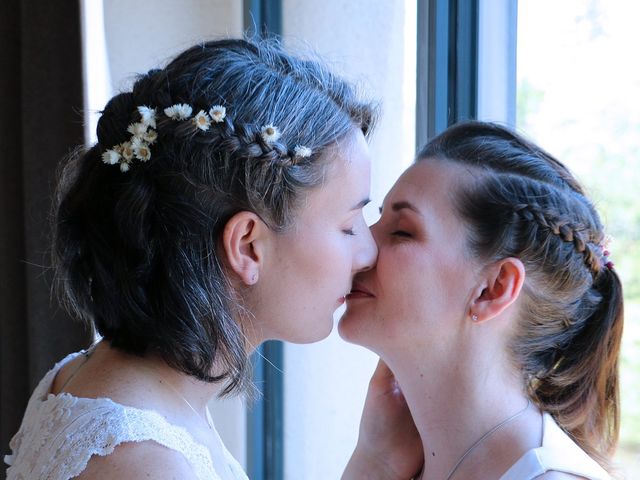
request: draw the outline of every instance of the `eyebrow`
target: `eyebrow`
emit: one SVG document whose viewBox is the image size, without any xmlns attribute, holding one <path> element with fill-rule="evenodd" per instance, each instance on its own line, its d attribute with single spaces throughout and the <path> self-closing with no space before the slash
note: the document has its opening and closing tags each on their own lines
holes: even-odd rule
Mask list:
<svg viewBox="0 0 640 480">
<path fill-rule="evenodd" d="M 408 209 L 420 215 L 422 215 L 418 208 L 414 206 L 414 205 L 407 201 L 397 201 L 399 202 L 394 202 L 391 206 L 392 211 L 396 212 L 400 211 L 404 209 Z M 380 212 L 382 213 L 382 207 L 383 209 L 382 205 L 380 208 Z"/>
<path fill-rule="evenodd" d="M 356 210 L 362 209 L 363 208 L 372 201 L 368 198 L 366 198 L 362 200 L 351 209 L 351 211 Z"/>
</svg>

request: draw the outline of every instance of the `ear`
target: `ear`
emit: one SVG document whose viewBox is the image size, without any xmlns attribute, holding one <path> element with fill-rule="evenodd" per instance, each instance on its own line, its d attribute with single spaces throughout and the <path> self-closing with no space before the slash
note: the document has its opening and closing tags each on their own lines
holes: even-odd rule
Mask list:
<svg viewBox="0 0 640 480">
<path fill-rule="evenodd" d="M 246 285 L 254 285 L 258 280 L 262 265 L 263 267 L 266 234 L 270 231 L 267 225 L 254 212 L 242 211 L 233 216 L 226 224 L 222 236 L 222 243 L 228 266 L 240 279 Z"/>
<path fill-rule="evenodd" d="M 483 283 L 471 305 L 470 314 L 473 320 L 478 323 L 489 320 L 498 316 L 517 300 L 521 291 L 525 278 L 525 269 L 521 260 L 517 258 L 506 258 L 487 268 Z"/>
</svg>

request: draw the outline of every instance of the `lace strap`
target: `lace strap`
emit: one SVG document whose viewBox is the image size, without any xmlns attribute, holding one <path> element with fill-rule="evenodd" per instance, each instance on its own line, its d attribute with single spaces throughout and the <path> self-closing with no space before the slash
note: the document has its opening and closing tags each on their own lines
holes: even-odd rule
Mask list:
<svg viewBox="0 0 640 480">
<path fill-rule="evenodd" d="M 46 398 L 55 377 L 58 372 L 64 365 L 78 356 L 84 354 L 85 350 L 69 354 L 64 358 L 56 363 L 44 376 L 40 381 L 34 390 L 29 400 L 25 411 L 24 418 L 33 418 L 42 401 Z M 13 451 L 17 451 L 20 447 L 24 433 L 23 428 L 24 422 L 9 442 L 9 446 Z M 5 462 L 10 466 L 13 460 L 13 455 L 9 455 L 5 457 Z"/>
<path fill-rule="evenodd" d="M 198 479 L 207 480 L 220 480 L 214 469 L 208 449 L 195 441 L 186 429 L 171 424 L 156 412 L 126 407 L 106 399 L 81 399 L 64 394 L 55 398 L 61 405 L 57 404 L 55 418 L 71 417 L 69 423 L 64 421 L 47 448 L 49 457 L 50 478 L 70 478 L 79 474 L 85 469 L 92 455 L 105 456 L 111 454 L 119 443 L 153 441 L 165 447 L 182 453 L 192 467 Z"/>
</svg>

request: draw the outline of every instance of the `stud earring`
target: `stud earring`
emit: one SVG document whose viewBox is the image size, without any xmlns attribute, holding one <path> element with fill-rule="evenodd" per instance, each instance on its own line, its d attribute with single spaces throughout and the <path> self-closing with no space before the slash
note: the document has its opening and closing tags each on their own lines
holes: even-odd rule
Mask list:
<svg viewBox="0 0 640 480">
<path fill-rule="evenodd" d="M 473 315 L 472 313 L 471 319 L 473 322 L 477 322 L 479 318 L 478 319 L 478 315 L 474 313 Z"/>
</svg>

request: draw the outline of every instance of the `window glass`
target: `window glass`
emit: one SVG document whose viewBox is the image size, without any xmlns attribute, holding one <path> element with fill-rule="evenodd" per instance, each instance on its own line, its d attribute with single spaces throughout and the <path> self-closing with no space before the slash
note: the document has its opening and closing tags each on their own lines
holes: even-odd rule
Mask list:
<svg viewBox="0 0 640 480">
<path fill-rule="evenodd" d="M 607 231 L 614 238 L 611 245 L 612 257 L 625 289 L 625 329 L 621 362 L 622 400 L 621 439 L 616 460 L 620 463 L 628 478 L 640 478 L 640 188 L 640 66 L 635 49 L 638 43 L 637 20 L 640 15 L 640 3 L 631 1 L 579 0 L 520 0 L 518 4 L 517 127 L 568 165 L 587 187 L 602 214 Z"/>
</svg>

